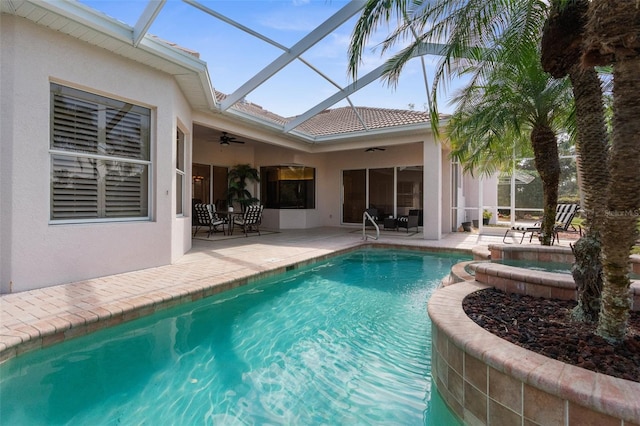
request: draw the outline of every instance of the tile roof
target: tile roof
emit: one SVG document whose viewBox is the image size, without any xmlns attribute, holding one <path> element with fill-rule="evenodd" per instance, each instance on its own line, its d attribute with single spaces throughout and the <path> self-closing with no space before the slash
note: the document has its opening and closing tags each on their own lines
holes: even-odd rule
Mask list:
<svg viewBox="0 0 640 426">
<path fill-rule="evenodd" d="M 364 107 L 341 107 L 333 109 L 328 109 L 314 116 L 299 126 L 295 130 L 313 137 L 335 135 L 416 124 L 426 124 L 430 122 L 429 112 L 421 111 Z M 283 117 L 264 109 L 259 105 L 244 100 L 232 106 L 234 110 L 249 114 L 272 123 L 282 126 L 296 117 Z M 225 94 L 216 91 L 216 98 L 219 103 L 226 98 Z"/>
<path fill-rule="evenodd" d="M 429 112 L 405 110 L 364 107 L 339 107 L 341 108 L 328 109 L 316 115 L 299 126 L 296 130 L 306 133 L 313 136 L 322 136 L 355 132 L 416 124 L 425 124 L 430 122 Z"/>
<path fill-rule="evenodd" d="M 259 105 L 250 102 L 245 100 L 241 100 L 232 106 L 231 108 L 241 112 L 243 112 L 264 120 L 274 123 L 280 126 L 284 126 L 290 119 L 281 116 L 264 109 Z M 219 99 L 219 101 L 226 97 L 226 95 Z"/>
<path fill-rule="evenodd" d="M 200 53 L 191 49 L 185 47 L 177 44 L 173 42 L 168 41 L 161 38 L 152 34 L 148 34 L 149 36 L 150 37 L 156 40 L 182 51 L 197 58 L 200 58 Z"/>
</svg>

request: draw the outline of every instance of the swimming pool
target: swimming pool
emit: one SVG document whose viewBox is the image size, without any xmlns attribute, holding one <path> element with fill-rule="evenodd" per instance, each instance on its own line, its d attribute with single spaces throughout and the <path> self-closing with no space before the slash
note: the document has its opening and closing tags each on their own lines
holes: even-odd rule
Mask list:
<svg viewBox="0 0 640 426">
<path fill-rule="evenodd" d="M 427 299 L 452 266 L 468 256 L 368 249 L 344 255 L 272 278 L 12 359 L 0 366 L 0 407 L 2 424 L 266 424 L 415 424 L 450 425 L 460 424 L 445 409 L 430 381 L 430 325 L 426 312 Z"/>
</svg>

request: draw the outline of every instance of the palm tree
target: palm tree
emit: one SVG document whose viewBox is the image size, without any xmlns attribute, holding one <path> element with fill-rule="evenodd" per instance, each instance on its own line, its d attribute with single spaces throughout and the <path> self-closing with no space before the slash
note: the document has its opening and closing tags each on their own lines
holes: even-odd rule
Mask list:
<svg viewBox="0 0 640 426">
<path fill-rule="evenodd" d="M 500 131 L 494 128 L 498 125 L 492 120 L 500 120 L 508 114 L 505 110 L 503 115 L 499 110 L 489 110 L 484 117 L 477 117 L 471 122 L 463 123 L 464 117 L 457 117 L 458 113 L 462 114 L 462 111 L 457 111 L 446 128 L 446 136 L 449 141 L 451 149 L 450 156 L 462 165 L 464 171 L 473 175 L 477 173 L 488 176 L 500 171 L 513 169 L 516 158 L 527 158 L 533 156 L 529 134 L 513 129 L 507 129 L 504 125 Z M 488 103 L 494 103 L 494 99 L 487 99 Z M 483 87 L 477 87 L 478 91 Z M 468 111 L 469 115 L 474 111 Z"/>
<path fill-rule="evenodd" d="M 440 82 L 459 75 L 470 77 L 469 87 L 477 86 L 482 87 L 496 67 L 502 67 L 504 62 L 515 64 L 522 55 L 530 58 L 531 47 L 537 43 L 547 11 L 547 3 L 537 0 L 517 1 L 457 0 L 443 0 L 431 2 L 394 0 L 381 1 L 369 0 L 354 30 L 349 50 L 349 71 L 355 76 L 366 41 L 381 23 L 387 22 L 394 16 L 401 18 L 398 27 L 382 44 L 382 52 L 386 51 L 396 44 L 410 37 L 415 40 L 388 61 L 384 76 L 390 84 L 397 82 L 404 65 L 420 51 L 425 42 L 446 39 L 447 43 L 434 76 L 430 99 L 433 129 L 437 132 L 438 119 L 437 98 Z M 547 130 L 552 128 L 551 121 L 541 115 L 536 124 L 531 123 L 531 138 L 536 166 L 545 187 L 541 244 L 550 245 L 553 232 L 560 170 L 555 133 Z M 469 60 L 459 58 L 470 58 L 473 62 L 470 67 Z M 541 94 L 544 87 L 538 87 Z"/>
<path fill-rule="evenodd" d="M 592 0 L 589 5 L 585 36 L 586 44 L 583 60 L 588 66 L 613 64 L 613 112 L 611 146 L 609 161 L 610 179 L 607 191 L 605 223 L 602 232 L 602 249 L 604 280 L 601 309 L 598 325 L 598 333 L 611 341 L 620 341 L 625 335 L 630 307 L 628 264 L 631 249 L 637 237 L 637 224 L 640 213 L 640 122 L 640 103 L 638 97 L 640 90 L 639 70 L 640 66 L 640 10 L 637 3 L 624 0 Z"/>
<path fill-rule="evenodd" d="M 601 301 L 600 296 L 603 288 L 600 234 L 604 224 L 606 191 L 609 180 L 607 136 L 602 91 L 599 79 L 594 67 L 582 67 L 580 59 L 583 51 L 584 30 L 588 0 L 574 0 L 566 3 L 556 0 L 552 5 L 550 15 L 545 24 L 542 37 L 541 60 L 543 68 L 556 78 L 563 78 L 568 75 L 571 80 L 576 109 L 576 144 L 582 178 L 582 186 L 584 197 L 582 209 L 586 217 L 585 235 L 572 247 L 576 261 L 571 270 L 578 289 L 578 304 L 574 312 L 575 318 L 596 321 L 599 314 Z"/>
<path fill-rule="evenodd" d="M 438 93 L 441 85 L 458 74 L 460 65 L 466 68 L 466 62 L 461 62 L 461 58 L 483 54 L 482 64 L 476 63 L 477 77 L 485 74 L 496 62 L 495 55 L 504 56 L 506 45 L 507 55 L 517 57 L 521 43 L 538 42 L 541 28 L 547 15 L 548 4 L 542 0 L 439 0 L 428 2 L 421 0 L 368 0 L 354 28 L 348 51 L 348 69 L 352 77 L 356 77 L 365 46 L 371 35 L 380 27 L 387 24 L 393 19 L 398 19 L 398 26 L 381 44 L 381 54 L 398 44 L 403 44 L 410 40 L 408 45 L 388 60 L 383 79 L 392 85 L 396 83 L 405 65 L 422 51 L 426 43 L 445 43 L 433 79 L 430 100 L 433 130 L 437 132 Z"/>
<path fill-rule="evenodd" d="M 458 106 L 447 128 L 447 133 L 452 145 L 452 155 L 471 166 L 479 156 L 478 151 L 486 153 L 504 152 L 504 140 L 521 140 L 520 135 L 528 134 L 534 153 L 536 167 L 542 180 L 545 210 L 542 229 L 546 244 L 550 245 L 555 219 L 560 171 L 557 139 L 556 135 L 565 128 L 572 109 L 572 98 L 568 80 L 556 80 L 542 70 L 536 45 L 531 43 L 525 51 L 523 44 L 518 58 L 510 58 L 510 63 L 502 59 L 482 84 L 470 84 L 457 94 L 454 100 Z"/>
<path fill-rule="evenodd" d="M 232 206 L 234 201 L 237 201 L 240 205 L 243 212 L 248 205 L 258 201 L 247 189 L 247 185 L 249 181 L 260 182 L 259 171 L 248 164 L 238 164 L 229 170 L 228 177 L 229 184 L 227 197 L 229 206 Z"/>
</svg>

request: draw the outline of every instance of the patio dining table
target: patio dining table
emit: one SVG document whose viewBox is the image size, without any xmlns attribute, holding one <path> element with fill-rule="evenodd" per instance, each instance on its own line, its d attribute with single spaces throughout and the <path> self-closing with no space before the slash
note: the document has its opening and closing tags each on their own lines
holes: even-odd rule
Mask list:
<svg viewBox="0 0 640 426">
<path fill-rule="evenodd" d="M 234 223 L 234 218 L 238 216 L 242 217 L 244 213 L 240 211 L 217 210 L 216 212 L 219 216 L 226 217 L 227 221 L 228 235 L 233 235 Z"/>
</svg>

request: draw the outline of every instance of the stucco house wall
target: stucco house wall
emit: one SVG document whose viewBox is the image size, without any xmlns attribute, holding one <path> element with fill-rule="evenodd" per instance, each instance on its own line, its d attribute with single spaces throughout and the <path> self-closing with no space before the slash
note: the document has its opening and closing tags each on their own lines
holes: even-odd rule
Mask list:
<svg viewBox="0 0 640 426">
<path fill-rule="evenodd" d="M 172 77 L 56 32 L 47 30 L 23 19 L 1 14 L 0 35 L 2 55 L 2 95 L 0 99 L 2 115 L 1 137 L 3 150 L 0 169 L 2 196 L 2 256 L 0 260 L 0 280 L 2 293 L 14 292 L 167 264 L 190 248 L 190 220 L 175 216 L 175 136 L 178 119 L 189 130 L 192 114 Z M 151 108 L 152 182 L 151 212 L 152 220 L 141 222 L 50 224 L 50 86 L 52 82 Z"/>
</svg>

